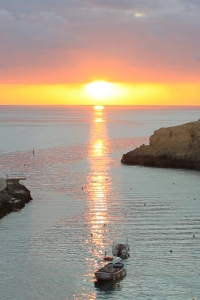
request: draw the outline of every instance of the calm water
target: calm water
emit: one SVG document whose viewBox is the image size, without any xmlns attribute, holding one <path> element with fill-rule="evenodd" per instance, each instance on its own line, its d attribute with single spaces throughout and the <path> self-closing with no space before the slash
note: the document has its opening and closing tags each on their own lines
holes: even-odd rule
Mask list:
<svg viewBox="0 0 200 300">
<path fill-rule="evenodd" d="M 39 300 L 124 299 L 151 300 L 170 299 L 174 300 L 193 299 L 200 299 L 200 183 L 200 173 L 196 171 L 147 168 L 135 166 L 123 166 L 120 162 L 122 154 L 142 144 L 147 144 L 151 134 L 158 128 L 198 120 L 200 115 L 199 108 L 153 109 L 145 108 L 141 109 L 121 107 L 105 108 L 102 112 L 91 107 L 6 107 L 0 107 L 0 150 L 1 178 L 7 174 L 24 173 L 27 179 L 24 183 L 31 191 L 33 199 L 23 210 L 9 215 L 0 220 L 0 300 Z M 127 276 L 117 283 L 96 284 L 93 273 L 100 266 L 104 251 L 111 249 L 112 240 L 119 236 L 129 237 L 131 256 L 126 262 Z"/>
</svg>

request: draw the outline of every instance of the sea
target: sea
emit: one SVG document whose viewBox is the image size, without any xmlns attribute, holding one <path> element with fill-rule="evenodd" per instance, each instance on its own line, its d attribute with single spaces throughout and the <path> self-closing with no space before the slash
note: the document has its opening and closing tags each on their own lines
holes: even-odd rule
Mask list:
<svg viewBox="0 0 200 300">
<path fill-rule="evenodd" d="M 14 177 L 23 175 L 26 179 L 21 182 L 30 190 L 33 199 L 22 210 L 9 214 L 0 220 L 0 300 L 92 300 L 97 299 L 178 300 L 200 300 L 200 170 L 169 169 L 121 165 L 122 155 L 143 144 L 149 144 L 149 138 L 158 128 L 174 126 L 198 120 L 200 116 L 200 107 L 161 107 L 111 106 L 98 107 L 86 106 L 0 106 L 0 177 L 5 178 L 9 176 Z M 122 237 L 128 238 L 130 249 L 130 257 L 124 261 L 127 274 L 121 281 L 99 283 L 95 280 L 94 271 L 104 264 L 103 259 L 105 252 L 110 253 L 114 239 Z"/>
</svg>

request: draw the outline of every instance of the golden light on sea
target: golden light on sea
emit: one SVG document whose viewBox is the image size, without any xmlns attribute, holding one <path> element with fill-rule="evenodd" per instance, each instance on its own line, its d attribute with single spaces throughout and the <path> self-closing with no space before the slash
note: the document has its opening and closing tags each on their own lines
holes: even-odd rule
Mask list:
<svg viewBox="0 0 200 300">
<path fill-rule="evenodd" d="M 103 239 L 104 234 L 106 229 L 104 226 L 108 221 L 108 211 L 107 213 L 108 205 L 108 196 L 111 188 L 110 183 L 110 178 L 108 173 L 109 167 L 109 159 L 108 155 L 109 151 L 109 145 L 106 126 L 105 114 L 103 109 L 96 109 L 94 106 L 93 115 L 93 120 L 90 137 L 90 145 L 88 155 L 89 157 L 90 171 L 89 175 L 87 179 L 88 183 L 89 199 L 89 220 L 91 228 L 92 241 L 95 245 L 95 251 L 97 256 L 102 255 L 104 246 Z"/>
</svg>

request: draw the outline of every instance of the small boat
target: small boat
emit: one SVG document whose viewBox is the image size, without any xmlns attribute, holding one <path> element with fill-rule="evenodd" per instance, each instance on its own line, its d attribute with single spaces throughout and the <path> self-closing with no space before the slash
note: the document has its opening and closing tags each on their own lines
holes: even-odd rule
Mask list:
<svg viewBox="0 0 200 300">
<path fill-rule="evenodd" d="M 128 258 L 130 255 L 130 250 L 128 242 L 128 238 L 119 238 L 113 242 L 112 251 L 113 256 L 117 256 L 122 258 L 125 259 L 123 258 Z"/>
<path fill-rule="evenodd" d="M 106 256 L 106 252 L 105 251 L 105 255 L 103 259 L 104 261 L 108 261 L 113 263 L 114 264 L 115 263 L 122 262 L 123 259 L 119 257 L 113 256 Z"/>
<path fill-rule="evenodd" d="M 121 262 L 114 262 L 116 263 L 110 262 L 103 267 L 94 272 L 94 274 L 97 280 L 115 280 L 123 277 L 126 276 L 126 272 L 124 264 Z"/>
<path fill-rule="evenodd" d="M 104 261 L 113 261 L 113 256 L 104 256 Z"/>
</svg>

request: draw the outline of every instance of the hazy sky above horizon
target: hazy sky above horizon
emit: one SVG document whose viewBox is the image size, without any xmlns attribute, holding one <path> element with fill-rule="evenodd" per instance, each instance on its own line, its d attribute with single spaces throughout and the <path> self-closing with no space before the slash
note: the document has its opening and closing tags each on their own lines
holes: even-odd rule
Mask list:
<svg viewBox="0 0 200 300">
<path fill-rule="evenodd" d="M 200 73 L 200 40 L 199 36 L 200 28 L 200 1 L 195 0 L 74 0 L 0 0 L 0 77 L 1 83 L 24 83 L 57 83 L 86 82 L 100 78 L 111 81 L 128 82 L 170 81 L 177 82 L 198 82 Z"/>
<path fill-rule="evenodd" d="M 178 83 L 193 84 L 198 88 L 200 75 L 200 0 L 84 0 L 0 0 L 0 84 L 58 84 L 85 83 L 100 79 L 111 82 L 130 83 L 157 83 L 174 84 Z"/>
</svg>

